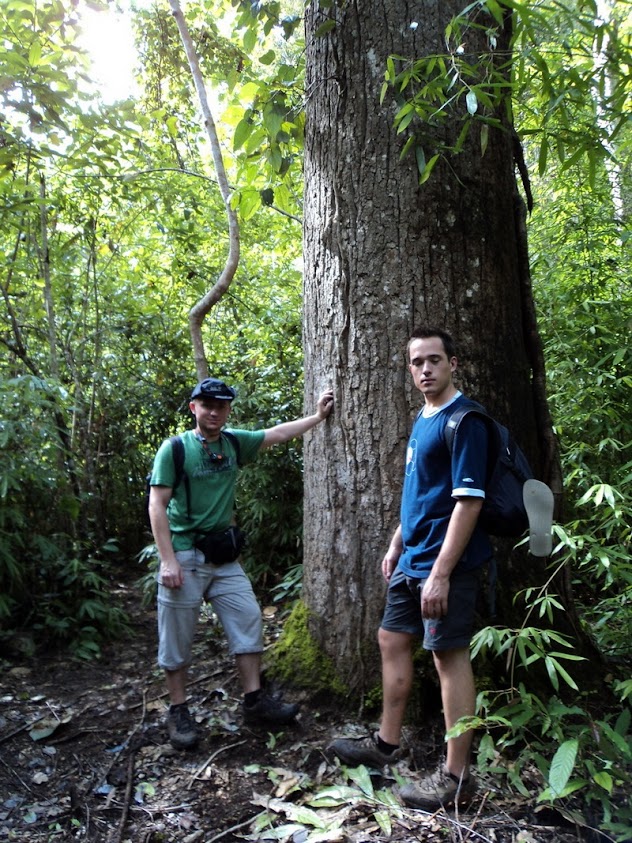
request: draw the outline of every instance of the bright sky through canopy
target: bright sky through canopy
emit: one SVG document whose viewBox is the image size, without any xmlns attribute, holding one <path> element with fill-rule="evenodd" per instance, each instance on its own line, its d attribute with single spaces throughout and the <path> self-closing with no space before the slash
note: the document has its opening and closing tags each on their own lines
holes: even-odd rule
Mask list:
<svg viewBox="0 0 632 843">
<path fill-rule="evenodd" d="M 103 102 L 109 103 L 127 98 L 137 92 L 133 76 L 133 71 L 136 59 L 131 23 L 128 14 L 120 14 L 111 9 L 96 11 L 82 4 L 80 10 L 80 14 L 83 33 L 80 44 L 88 51 L 92 63 L 91 76 L 97 85 Z"/>
</svg>

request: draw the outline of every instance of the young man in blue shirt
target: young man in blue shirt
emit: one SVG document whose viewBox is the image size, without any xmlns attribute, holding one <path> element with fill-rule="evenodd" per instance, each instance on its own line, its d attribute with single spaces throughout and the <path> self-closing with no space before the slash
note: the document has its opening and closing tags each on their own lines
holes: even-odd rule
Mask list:
<svg viewBox="0 0 632 843">
<path fill-rule="evenodd" d="M 484 499 L 487 457 L 487 431 L 484 421 L 474 416 L 467 416 L 451 457 L 444 439 L 445 424 L 463 397 L 452 381 L 458 364 L 451 335 L 438 328 L 420 328 L 413 333 L 408 345 L 409 369 L 415 386 L 424 396 L 424 407 L 416 419 L 408 445 L 401 508 L 401 519 L 382 562 L 382 573 L 389 586 L 385 611 L 378 635 L 382 660 L 383 708 L 379 731 L 362 740 L 338 739 L 328 749 L 346 763 L 382 766 L 401 758 L 400 736 L 413 679 L 413 652 L 421 635 L 424 647 L 432 652 L 440 684 L 446 732 L 462 717 L 474 714 L 476 693 L 469 649 L 474 623 L 480 569 L 493 553 L 489 539 L 477 522 Z M 470 752 L 472 732 L 448 739 L 445 764 L 417 785 L 407 785 L 399 791 L 405 804 L 430 810 L 469 803 L 477 787 L 470 773 Z"/>
</svg>

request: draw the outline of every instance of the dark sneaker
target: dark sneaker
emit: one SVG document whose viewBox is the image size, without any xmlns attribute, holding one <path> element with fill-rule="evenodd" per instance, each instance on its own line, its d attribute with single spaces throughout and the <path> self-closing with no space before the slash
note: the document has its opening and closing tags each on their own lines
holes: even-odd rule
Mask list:
<svg viewBox="0 0 632 843">
<path fill-rule="evenodd" d="M 376 744 L 377 732 L 372 735 L 368 735 L 362 738 L 335 739 L 327 748 L 327 753 L 336 756 L 344 763 L 350 766 L 357 766 L 361 764 L 371 767 L 380 768 L 398 761 L 405 752 L 400 748 L 389 754 L 381 751 Z"/>
<path fill-rule="evenodd" d="M 295 704 L 283 702 L 280 698 L 262 692 L 255 703 L 250 706 L 243 705 L 244 720 L 248 723 L 254 724 L 258 723 L 276 725 L 284 725 L 294 720 L 299 711 L 299 706 Z"/>
<path fill-rule="evenodd" d="M 477 789 L 476 783 L 472 775 L 465 781 L 461 782 L 446 771 L 441 769 L 425 778 L 417 784 L 411 784 L 401 787 L 398 792 L 403 802 L 410 807 L 433 811 L 443 808 L 453 807 L 456 803 L 460 807 L 467 807 L 475 796 Z"/>
<path fill-rule="evenodd" d="M 197 727 L 189 711 L 186 703 L 170 706 L 167 723 L 169 736 L 172 746 L 177 749 L 189 749 L 195 747 L 199 740 L 199 735 Z"/>
</svg>

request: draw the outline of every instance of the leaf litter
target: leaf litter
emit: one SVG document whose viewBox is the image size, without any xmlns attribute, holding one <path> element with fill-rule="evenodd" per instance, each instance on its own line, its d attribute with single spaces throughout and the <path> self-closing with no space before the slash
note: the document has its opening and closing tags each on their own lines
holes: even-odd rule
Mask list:
<svg viewBox="0 0 632 843">
<path fill-rule="evenodd" d="M 333 737 L 364 733 L 368 727 L 332 704 L 329 708 L 287 688 L 287 697 L 302 703 L 297 725 L 273 732 L 248 726 L 242 721 L 240 691 L 233 661 L 211 619 L 201 621 L 189 685 L 189 705 L 205 736 L 196 750 L 185 753 L 175 751 L 168 742 L 165 724 L 167 701 L 162 676 L 155 663 L 155 611 L 138 609 L 141 600 L 135 584 L 121 584 L 134 628 L 134 637 L 106 648 L 100 660 L 90 663 L 74 663 L 61 653 L 29 658 L 16 653 L 3 655 L 3 686 L 0 695 L 0 841 L 50 842 L 78 840 L 99 843 L 216 843 L 220 841 L 283 841 L 290 843 L 469 841 L 473 843 L 568 843 L 600 839 L 586 826 L 536 804 L 536 793 L 525 774 L 527 796 L 502 791 L 494 782 L 482 782 L 481 799 L 467 812 L 425 812 L 404 807 L 393 792 L 395 783 L 418 776 L 424 760 L 435 758 L 442 741 L 439 712 L 433 727 L 413 737 L 417 751 L 409 762 L 399 762 L 393 772 L 344 767 L 324 753 Z M 270 642 L 278 637 L 283 613 L 276 612 L 265 617 Z"/>
</svg>

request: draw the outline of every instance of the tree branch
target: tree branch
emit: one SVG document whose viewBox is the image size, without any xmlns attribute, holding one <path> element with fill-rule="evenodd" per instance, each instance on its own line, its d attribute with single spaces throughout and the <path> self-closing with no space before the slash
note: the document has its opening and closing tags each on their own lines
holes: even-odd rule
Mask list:
<svg viewBox="0 0 632 843">
<path fill-rule="evenodd" d="M 200 103 L 205 124 L 211 147 L 218 183 L 227 212 L 229 232 L 229 251 L 222 273 L 213 286 L 189 311 L 189 322 L 195 363 L 198 380 L 208 376 L 208 366 L 201 331 L 201 326 L 206 315 L 228 289 L 235 275 L 239 261 L 240 235 L 237 215 L 230 205 L 231 192 L 228 182 L 214 120 L 208 102 L 203 78 L 191 37 L 178 0 L 169 0 L 170 6 L 180 33 L 187 57 Z"/>
</svg>

